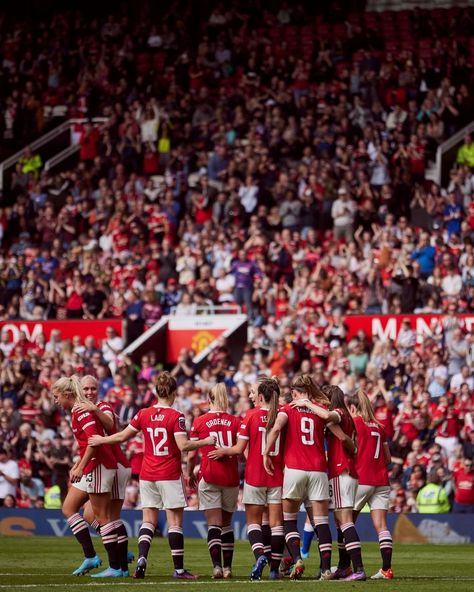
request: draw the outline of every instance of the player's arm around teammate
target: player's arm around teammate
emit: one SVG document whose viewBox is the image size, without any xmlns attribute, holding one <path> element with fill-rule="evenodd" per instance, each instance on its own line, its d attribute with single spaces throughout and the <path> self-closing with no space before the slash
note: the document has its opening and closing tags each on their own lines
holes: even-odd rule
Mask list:
<svg viewBox="0 0 474 592">
<path fill-rule="evenodd" d="M 168 372 L 161 372 L 155 381 L 158 402 L 151 407 L 140 410 L 125 429 L 113 435 L 92 438 L 89 443 L 94 446 L 104 443 L 120 443 L 130 439 L 140 431 L 144 434 L 144 456 L 140 476 L 140 493 L 143 515 L 143 521 L 139 534 L 139 557 L 134 577 L 138 579 L 144 578 L 147 564 L 147 559 L 157 522 L 159 509 L 165 509 L 168 523 L 168 539 L 175 569 L 173 576 L 178 579 L 197 579 L 184 568 L 184 540 L 182 527 L 183 513 L 186 502 L 181 470 L 181 453 L 198 449 L 205 446 L 212 446 L 216 440 L 214 436 L 198 441 L 188 441 L 184 415 L 171 407 L 175 399 L 177 386 L 174 378 Z"/>
<path fill-rule="evenodd" d="M 93 577 L 122 577 L 122 573 L 118 552 L 115 525 L 111 520 L 109 507 L 110 497 L 117 466 L 114 456 L 109 446 L 105 446 L 95 449 L 88 445 L 87 438 L 95 436 L 100 437 L 101 426 L 90 412 L 79 412 L 75 406 L 86 401 L 80 380 L 77 376 L 62 378 L 55 382 L 52 390 L 55 401 L 66 410 L 71 412 L 73 432 L 78 443 L 81 459 L 71 470 L 70 475 L 72 485 L 63 504 L 63 512 L 73 533 L 83 548 L 85 559 L 82 565 L 75 571 L 75 575 L 81 575 L 100 565 L 100 561 L 93 547 L 87 525 L 79 513 L 79 509 L 89 498 L 101 531 L 101 535 L 109 560 L 109 568 Z"/>
<path fill-rule="evenodd" d="M 232 515 L 236 508 L 239 490 L 238 456 L 226 456 L 219 460 L 213 460 L 208 456 L 215 446 L 201 448 L 200 478 L 198 483 L 199 509 L 204 511 L 208 525 L 208 547 L 213 567 L 213 579 L 229 579 L 232 575 L 232 563 L 234 548 L 234 534 L 231 524 Z M 219 383 L 210 390 L 208 397 L 209 411 L 194 420 L 190 437 L 192 441 L 214 436 L 219 447 L 229 448 L 235 445 L 240 422 L 238 418 L 228 413 L 229 402 L 225 383 Z M 198 451 L 190 451 L 187 458 L 187 476 L 191 486 L 196 486 L 195 469 Z"/>
<path fill-rule="evenodd" d="M 209 457 L 215 459 L 242 452 L 248 447 L 248 456 L 246 466 L 243 501 L 245 505 L 248 537 L 255 557 L 255 563 L 250 576 L 253 581 L 261 579 L 263 569 L 270 558 L 270 578 L 278 580 L 278 568 L 283 554 L 284 538 L 282 522 L 281 490 L 283 479 L 283 467 L 279 440 L 275 441 L 270 451 L 275 464 L 273 476 L 267 475 L 263 465 L 263 453 L 265 449 L 268 429 L 272 428 L 278 412 L 280 390 L 277 380 L 265 378 L 261 380 L 252 387 L 255 408 L 248 413 L 240 425 L 237 446 L 230 448 L 220 448 L 210 453 Z M 270 531 L 270 557 L 266 556 L 262 529 L 262 525 L 267 509 Z"/>
</svg>

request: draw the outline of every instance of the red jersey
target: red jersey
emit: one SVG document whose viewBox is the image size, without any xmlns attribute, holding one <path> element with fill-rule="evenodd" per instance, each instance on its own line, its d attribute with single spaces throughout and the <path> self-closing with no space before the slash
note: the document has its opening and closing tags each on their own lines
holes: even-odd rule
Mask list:
<svg viewBox="0 0 474 592">
<path fill-rule="evenodd" d="M 224 412 L 210 411 L 209 412 L 195 419 L 190 436 L 190 440 L 199 440 L 214 436 L 216 439 L 218 447 L 231 447 L 236 444 L 239 425 L 239 418 Z M 201 473 L 204 480 L 208 483 L 224 487 L 239 486 L 238 460 L 238 456 L 231 457 L 227 456 L 219 460 L 212 460 L 208 458 L 208 453 L 216 448 L 213 446 L 206 446 L 201 449 Z"/>
<path fill-rule="evenodd" d="M 288 417 L 284 455 L 284 459 L 285 467 L 307 471 L 312 471 L 327 472 L 327 464 L 324 445 L 324 434 L 325 422 L 312 411 L 305 407 L 301 407 L 293 408 L 289 405 L 285 405 L 281 408 L 280 413 L 284 414 Z"/>
<path fill-rule="evenodd" d="M 437 427 L 437 436 L 446 438 L 451 437 L 459 437 L 461 426 L 459 418 L 459 413 L 453 408 L 447 408 L 444 406 L 440 405 L 433 415 L 433 420 L 436 421 L 440 419 L 444 419 Z"/>
<path fill-rule="evenodd" d="M 140 479 L 145 481 L 174 480 L 181 478 L 181 452 L 175 440 L 176 435 L 187 435 L 184 415 L 170 407 L 157 405 L 140 410 L 128 425 L 134 430 L 143 432 L 145 445 L 143 462 L 140 474 Z"/>
<path fill-rule="evenodd" d="M 334 435 L 330 430 L 327 430 L 328 456 L 328 471 L 329 479 L 336 477 L 347 471 L 351 477 L 357 479 L 357 473 L 355 463 L 355 458 L 350 455 L 345 449 L 341 440 Z M 340 423 L 338 424 L 344 433 L 352 439 L 354 435 L 352 422 L 346 413 L 340 409 L 334 409 L 333 411 L 337 412 L 340 417 Z"/>
<path fill-rule="evenodd" d="M 388 471 L 385 462 L 385 458 L 383 449 L 383 445 L 386 441 L 386 437 L 385 432 L 382 426 L 375 422 L 370 422 L 366 423 L 360 416 L 355 416 L 354 423 L 356 428 L 357 440 L 356 470 L 358 475 L 358 480 L 360 485 L 378 486 L 385 486 L 389 485 Z"/>
<path fill-rule="evenodd" d="M 114 412 L 110 404 L 104 401 L 100 401 L 97 405 L 97 408 L 103 412 L 108 414 L 112 416 L 114 423 L 112 429 L 107 433 L 111 434 L 115 434 L 118 430 L 117 429 L 117 420 Z M 126 468 L 130 467 L 129 461 L 123 451 L 120 444 L 111 445 L 116 461 Z"/>
<path fill-rule="evenodd" d="M 263 454 L 266 448 L 268 410 L 257 407 L 249 411 L 241 422 L 238 434 L 238 438 L 248 441 L 248 452 L 245 473 L 245 481 L 250 485 L 256 487 L 281 487 L 283 483 L 283 458 L 281 452 L 281 437 L 278 438 L 273 449 L 270 453 L 274 467 L 274 475 L 272 476 L 266 472 L 263 463 Z"/>
<path fill-rule="evenodd" d="M 80 457 L 83 457 L 88 446 L 88 439 L 95 435 L 104 435 L 104 431 L 98 419 L 91 413 L 87 411 L 81 413 L 73 409 L 71 413 L 71 427 L 78 444 Z M 89 474 L 99 463 L 109 469 L 117 469 L 117 464 L 111 446 L 104 444 L 95 448 L 95 455 L 86 466 L 84 469 L 84 474 Z"/>
<path fill-rule="evenodd" d="M 394 435 L 393 417 L 393 413 L 391 409 L 390 410 L 386 404 L 381 406 L 376 406 L 374 410 L 374 414 L 377 420 L 383 426 L 385 433 L 388 438 L 392 439 Z"/>
<path fill-rule="evenodd" d="M 455 501 L 460 504 L 474 504 L 474 470 L 472 470 L 468 473 L 464 470 L 466 469 L 462 468 L 454 472 L 454 478 L 456 486 L 455 489 Z"/>
</svg>

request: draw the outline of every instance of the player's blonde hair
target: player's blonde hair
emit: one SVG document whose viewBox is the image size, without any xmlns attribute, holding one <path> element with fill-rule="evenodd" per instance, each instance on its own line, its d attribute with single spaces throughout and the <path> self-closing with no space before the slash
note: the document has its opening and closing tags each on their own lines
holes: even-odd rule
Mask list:
<svg viewBox="0 0 474 592">
<path fill-rule="evenodd" d="M 224 383 L 220 382 L 222 383 L 218 383 L 213 387 L 211 389 L 208 396 L 211 403 L 217 412 L 218 411 L 227 412 L 229 404 L 228 399 L 227 389 Z"/>
<path fill-rule="evenodd" d="M 380 425 L 380 422 L 376 418 L 373 409 L 372 405 L 369 398 L 365 392 L 361 389 L 359 389 L 356 394 L 352 395 L 349 399 L 349 405 L 353 405 L 356 409 L 357 413 L 366 423 L 370 422 L 374 422 Z"/>
<path fill-rule="evenodd" d="M 162 399 L 169 400 L 173 397 L 176 392 L 177 388 L 177 383 L 174 377 L 173 378 L 169 372 L 164 371 L 164 372 L 159 373 L 155 380 L 155 385 L 156 391 L 158 398 Z"/>
<path fill-rule="evenodd" d="M 60 378 L 53 384 L 52 389 L 53 394 L 59 394 L 64 395 L 75 402 L 88 402 L 83 392 L 82 386 L 80 378 L 76 375 L 72 375 L 71 377 L 64 377 Z"/>
<path fill-rule="evenodd" d="M 89 380 L 93 382 L 95 387 L 97 388 L 98 386 L 98 382 L 97 378 L 92 375 L 88 374 L 89 375 L 84 375 L 81 379 L 81 385 L 83 385 L 86 380 Z"/>
<path fill-rule="evenodd" d="M 293 380 L 291 387 L 295 389 L 306 393 L 311 401 L 318 404 L 329 407 L 330 403 L 329 399 L 310 374 L 301 374 L 296 376 Z"/>
<path fill-rule="evenodd" d="M 273 427 L 275 423 L 278 412 L 280 392 L 280 389 L 278 381 L 275 377 L 262 379 L 259 382 L 257 393 L 262 396 L 265 402 L 269 406 L 269 410 L 266 428 L 269 432 Z"/>
</svg>

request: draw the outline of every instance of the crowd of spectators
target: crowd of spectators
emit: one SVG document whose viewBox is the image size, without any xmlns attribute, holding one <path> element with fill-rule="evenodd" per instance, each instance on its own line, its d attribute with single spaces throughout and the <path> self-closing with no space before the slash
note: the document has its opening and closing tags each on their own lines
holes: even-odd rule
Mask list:
<svg viewBox="0 0 474 592">
<path fill-rule="evenodd" d="M 313 371 L 319 383 L 337 383 L 348 393 L 361 386 L 369 392 L 392 443 L 393 510 L 412 511 L 428 471 L 438 470 L 450 496 L 455 488 L 465 458 L 473 458 L 474 334 L 458 314 L 474 312 L 474 182 L 471 138 L 467 136 L 446 188 L 425 180 L 425 172 L 440 142 L 467 124 L 474 111 L 472 56 L 474 13 L 471 9 L 380 15 L 335 11 L 330 22 L 305 12 L 305 2 L 293 7 L 283 1 L 274 15 L 257 3 L 234 2 L 230 6 L 214 3 L 207 15 L 172 10 L 157 21 L 114 16 L 89 22 L 77 15 L 57 14 L 50 23 L 17 28 L 4 37 L 2 51 L 4 135 L 7 131 L 7 111 L 19 103 L 18 84 L 45 107 L 45 97 L 67 106 L 68 115 L 103 115 L 108 121 L 100 131 L 87 123 L 80 131 L 80 164 L 62 172 L 25 169 L 19 162 L 0 206 L 0 320 L 126 319 L 128 341 L 171 311 L 183 315 L 222 305 L 241 308 L 249 317 L 249 341 L 241 361 L 235 368 L 223 343 L 197 371 L 190 352 L 183 352 L 174 371 L 180 384 L 177 404 L 190 420 L 205 407 L 206 392 L 218 379 L 227 382 L 236 414 L 249 409 L 248 387 L 259 373 L 279 375 L 284 390 L 293 373 Z M 51 403 L 47 388 L 60 373 L 92 373 L 100 379 L 101 395 L 114 403 L 124 425 L 139 407 L 153 402 L 152 380 L 158 366 L 152 352 L 136 367 L 125 357 L 112 377 L 108 368 L 123 346 L 119 336 L 111 349 L 93 339 L 69 341 L 56 336 L 31 345 L 24 335 L 16 345 L 1 337 L 1 442 L 23 466 L 19 472 L 64 490 L 68 470 L 57 461 L 71 446 L 70 428 Z M 440 330 L 420 343 L 408 318 L 395 341 L 380 341 L 363 334 L 347 339 L 346 314 L 444 313 Z M 41 504 L 42 495 L 28 482 L 17 497 L 17 504 Z M 132 440 L 129 450 L 138 467 L 142 443 Z M 22 106 L 9 129 L 26 124 Z M 128 504 L 137 503 L 137 489 L 131 483 Z"/>
</svg>

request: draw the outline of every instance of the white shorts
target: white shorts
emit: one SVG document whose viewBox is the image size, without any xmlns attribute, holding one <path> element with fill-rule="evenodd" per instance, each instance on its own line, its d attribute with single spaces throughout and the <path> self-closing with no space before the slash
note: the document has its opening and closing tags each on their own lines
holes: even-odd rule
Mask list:
<svg viewBox="0 0 474 592">
<path fill-rule="evenodd" d="M 187 506 L 183 481 L 181 478 L 176 480 L 156 481 L 139 480 L 141 505 L 142 508 L 171 509 L 183 508 Z"/>
<path fill-rule="evenodd" d="M 239 493 L 239 486 L 225 487 L 207 483 L 202 477 L 198 485 L 199 510 L 208 510 L 221 508 L 224 511 L 231 513 L 235 511 Z"/>
<path fill-rule="evenodd" d="M 259 487 L 253 486 L 245 482 L 242 501 L 245 504 L 254 505 L 281 504 L 282 496 L 282 487 Z"/>
<path fill-rule="evenodd" d="M 316 501 L 322 501 L 329 500 L 329 490 L 328 477 L 325 472 L 313 471 L 307 471 L 285 467 L 282 498 L 284 499 L 305 500 L 305 505 L 307 499 L 311 502 Z"/>
<path fill-rule="evenodd" d="M 330 509 L 337 510 L 347 508 L 354 508 L 358 481 L 347 473 L 345 470 L 342 474 L 329 480 L 330 502 Z"/>
<path fill-rule="evenodd" d="M 390 490 L 390 486 L 379 486 L 361 485 L 359 484 L 357 489 L 355 505 L 354 506 L 354 510 L 359 511 L 368 503 L 371 510 L 384 510 L 388 511 L 389 507 Z"/>
<path fill-rule="evenodd" d="M 126 487 L 131 476 L 131 468 L 125 467 L 118 462 L 117 470 L 113 485 L 112 492 L 112 500 L 121 500 L 125 499 Z"/>
<path fill-rule="evenodd" d="M 109 469 L 99 463 L 91 472 L 83 475 L 80 481 L 72 484 L 75 487 L 80 490 L 89 494 L 100 493 L 108 493 L 112 492 L 114 481 L 117 471 L 116 469 Z"/>
</svg>

